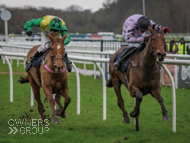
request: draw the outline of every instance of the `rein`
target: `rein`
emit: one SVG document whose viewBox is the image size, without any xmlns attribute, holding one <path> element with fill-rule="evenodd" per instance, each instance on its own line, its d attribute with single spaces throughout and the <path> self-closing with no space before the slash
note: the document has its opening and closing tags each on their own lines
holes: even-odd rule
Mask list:
<svg viewBox="0 0 190 143">
<path fill-rule="evenodd" d="M 131 62 L 132 68 L 136 68 L 135 67 L 140 69 L 144 71 L 148 71 L 147 72 L 158 70 L 157 69 L 156 67 L 154 70 L 151 69 L 147 69 L 139 65 L 139 61 L 136 65 L 133 61 L 135 59 L 136 55 L 135 55 Z M 153 46 L 151 45 L 152 49 L 151 47 L 151 50 L 148 46 L 148 51 L 154 56 L 156 56 L 157 52 L 156 54 L 155 51 L 159 46 L 165 46 L 163 45 L 157 45 L 157 46 L 153 48 Z M 150 38 L 151 42 L 151 43 L 152 44 L 152 36 L 157 33 L 162 33 L 160 34 L 164 35 L 164 33 L 159 31 L 157 31 L 153 32 L 150 36 L 151 40 Z M 166 38 L 168 33 L 168 31 L 165 37 Z"/>
<path fill-rule="evenodd" d="M 149 72 L 152 71 L 156 71 L 158 69 L 151 70 L 153 69 L 147 69 L 142 66 L 140 66 L 139 61 L 136 65 L 133 61 L 137 55 L 135 55 L 131 62 L 131 68 L 138 68 L 143 71 Z"/>
</svg>

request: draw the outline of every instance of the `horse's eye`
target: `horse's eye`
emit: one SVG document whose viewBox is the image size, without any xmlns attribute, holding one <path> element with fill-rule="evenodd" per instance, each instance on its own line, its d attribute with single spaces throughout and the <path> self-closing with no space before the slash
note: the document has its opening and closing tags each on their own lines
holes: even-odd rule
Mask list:
<svg viewBox="0 0 190 143">
<path fill-rule="evenodd" d="M 155 41 L 154 37 L 152 40 Z"/>
<path fill-rule="evenodd" d="M 51 51 L 54 51 L 52 48 Z"/>
</svg>

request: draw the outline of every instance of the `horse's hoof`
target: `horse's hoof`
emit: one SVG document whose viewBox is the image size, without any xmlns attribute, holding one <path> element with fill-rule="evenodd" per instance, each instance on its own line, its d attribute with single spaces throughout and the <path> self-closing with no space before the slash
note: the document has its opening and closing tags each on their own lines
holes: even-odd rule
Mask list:
<svg viewBox="0 0 190 143">
<path fill-rule="evenodd" d="M 171 121 L 170 117 L 168 115 L 164 115 L 166 116 L 163 116 L 163 120 L 167 121 Z"/>
<path fill-rule="evenodd" d="M 58 118 L 56 118 L 52 120 L 52 123 L 55 124 L 59 124 L 59 122 Z"/>
<path fill-rule="evenodd" d="M 139 114 L 139 112 L 132 111 L 130 114 L 131 118 L 132 116 L 133 118 L 138 116 Z"/>
<path fill-rule="evenodd" d="M 65 112 L 62 116 L 60 115 L 61 118 L 67 118 L 67 116 Z"/>
<path fill-rule="evenodd" d="M 135 130 L 138 132 L 141 130 L 137 129 Z"/>
<path fill-rule="evenodd" d="M 129 124 L 130 122 L 130 121 L 129 117 L 125 117 L 123 121 L 123 123 L 125 123 Z"/>
<path fill-rule="evenodd" d="M 164 113 L 163 114 L 163 120 L 167 121 L 171 121 L 171 120 L 167 112 L 166 112 Z"/>
</svg>

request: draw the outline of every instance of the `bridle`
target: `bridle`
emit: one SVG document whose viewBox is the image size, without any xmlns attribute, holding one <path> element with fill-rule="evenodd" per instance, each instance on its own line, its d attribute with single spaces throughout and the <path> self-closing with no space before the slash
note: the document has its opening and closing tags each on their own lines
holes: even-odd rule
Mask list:
<svg viewBox="0 0 190 143">
<path fill-rule="evenodd" d="M 63 58 L 62 62 L 63 64 L 63 60 L 65 63 L 65 57 L 64 59 L 65 53 L 61 55 L 57 54 L 58 55 L 52 55 L 52 51 L 51 52 L 51 56 L 50 54 L 52 65 L 53 63 L 54 68 L 56 68 L 57 67 L 53 60 L 54 56 L 56 59 L 60 59 Z M 58 42 L 63 43 L 60 41 L 53 41 L 52 44 L 53 46 L 53 43 Z M 52 50 L 52 46 L 51 49 Z"/>
<path fill-rule="evenodd" d="M 158 47 L 161 46 L 165 46 L 162 44 L 160 44 L 158 45 L 157 46 L 153 48 L 153 46 L 151 45 L 152 49 L 151 47 L 151 50 L 149 47 L 148 49 L 150 53 L 154 56 L 156 56 L 158 54 L 155 52 Z M 162 33 L 160 34 L 164 35 L 164 33 L 160 31 L 154 31 L 150 36 L 151 43 L 152 44 L 152 36 L 157 33 Z"/>
<path fill-rule="evenodd" d="M 54 71 L 53 71 L 49 68 L 45 62 L 45 58 L 46 56 L 49 52 L 50 51 L 51 51 L 50 55 L 52 66 L 53 64 L 54 68 L 57 68 L 57 65 L 54 63 L 53 58 L 56 57 L 54 58 L 59 59 L 63 58 L 62 63 L 65 62 L 65 57 L 64 59 L 65 53 L 61 55 L 57 54 L 58 55 L 53 55 L 52 53 L 52 45 L 51 47 L 48 51 L 47 49 L 47 51 L 43 57 L 42 61 L 43 59 L 43 64 L 46 69 L 50 72 L 53 73 L 58 73 Z M 60 41 L 53 41 L 52 44 L 53 45 L 54 42 L 58 42 L 63 43 Z M 62 71 L 63 73 L 65 70 L 65 66 Z M 45 45 L 48 43 L 49 43 L 51 42 L 47 42 Z"/>
<path fill-rule="evenodd" d="M 159 53 L 154 52 L 156 51 L 156 48 L 157 50 L 159 46 L 165 46 L 162 44 L 160 44 L 155 47 L 152 46 L 152 36 L 157 33 L 162 33 L 160 34 L 164 35 L 164 33 L 160 31 L 153 31 L 155 32 L 151 33 L 149 41 L 150 39 L 151 41 L 151 49 L 148 45 L 148 51 L 154 56 L 158 55 Z M 132 60 L 131 64 L 132 62 L 132 67 L 138 67 L 143 70 L 148 72 L 151 71 L 153 70 L 151 69 L 149 70 L 148 68 L 148 70 L 145 68 L 139 65 L 139 62 L 136 64 L 133 63 L 133 60 Z M 167 32 L 164 38 L 166 39 L 166 38 L 168 34 L 168 32 Z M 136 57 L 132 58 L 134 59 Z M 159 60 L 158 63 L 160 63 Z M 155 70 L 157 70 L 156 68 Z"/>
</svg>

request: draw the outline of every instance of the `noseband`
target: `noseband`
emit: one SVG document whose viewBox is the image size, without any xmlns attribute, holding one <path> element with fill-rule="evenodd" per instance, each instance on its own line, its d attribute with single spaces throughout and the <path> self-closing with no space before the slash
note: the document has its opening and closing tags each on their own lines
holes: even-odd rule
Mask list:
<svg viewBox="0 0 190 143">
<path fill-rule="evenodd" d="M 154 56 L 156 56 L 157 53 L 154 51 L 160 46 L 165 46 L 163 45 L 157 45 L 157 46 L 153 48 L 152 44 L 151 46 L 152 46 L 151 50 L 149 47 L 148 49 L 150 53 Z M 157 31 L 153 32 L 150 36 L 151 40 L 151 45 L 152 43 L 152 36 L 157 33 L 162 33 L 160 34 L 164 35 L 164 33 L 159 31 Z"/>
</svg>

